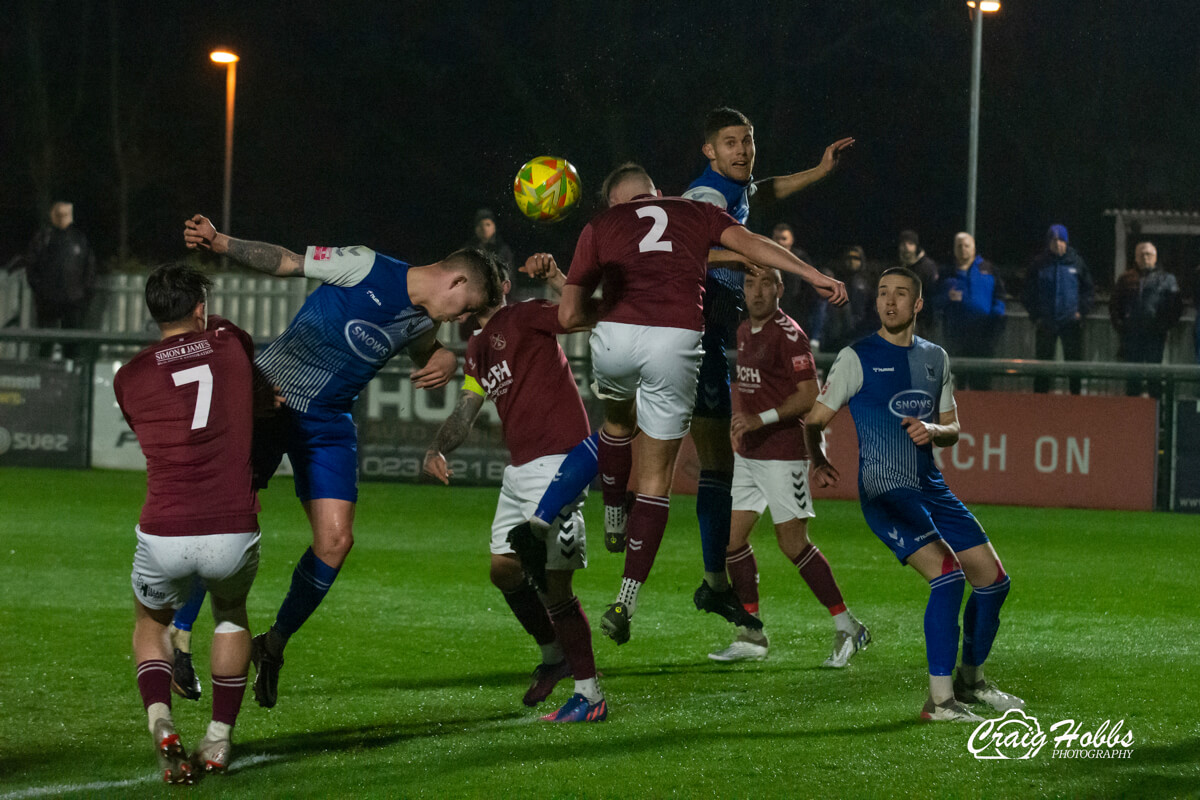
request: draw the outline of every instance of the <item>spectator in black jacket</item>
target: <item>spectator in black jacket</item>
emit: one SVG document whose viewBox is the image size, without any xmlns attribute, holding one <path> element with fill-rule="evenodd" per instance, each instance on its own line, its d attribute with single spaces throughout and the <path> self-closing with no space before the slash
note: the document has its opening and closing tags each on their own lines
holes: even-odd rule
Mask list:
<svg viewBox="0 0 1200 800">
<path fill-rule="evenodd" d="M 85 327 L 87 311 L 96 291 L 96 260 L 85 235 L 73 222 L 73 203 L 59 201 L 53 204 L 49 214 L 51 224 L 40 229 L 30 243 L 23 260 L 27 280 L 34 297 L 35 325 L 39 328 L 79 329 Z M 74 358 L 78 353 L 78 346 L 63 346 L 63 357 Z M 53 352 L 53 343 L 46 342 L 40 347 L 40 356 L 47 357 Z"/>
<path fill-rule="evenodd" d="M 819 351 L 823 339 L 829 304 L 809 283 L 790 273 L 783 273 L 784 290 L 780 302 L 781 309 L 789 316 L 798 323 L 808 336 L 811 349 L 815 352 Z M 816 264 L 805 251 L 796 245 L 793 227 L 787 223 L 779 223 L 773 227 L 772 239 L 801 260 L 811 264 Z M 828 269 L 817 267 L 824 274 L 834 277 Z"/>
<path fill-rule="evenodd" d="M 1173 274 L 1157 266 L 1157 250 L 1152 242 L 1142 241 L 1135 247 L 1135 265 L 1118 279 L 1110 303 L 1110 316 L 1119 338 L 1119 358 L 1128 363 L 1162 364 L 1168 331 L 1181 317 L 1182 303 L 1178 284 Z M 1145 382 L 1142 378 L 1132 378 L 1127 383 L 1127 394 L 1134 397 L 1142 394 Z M 1152 381 L 1149 386 L 1150 395 L 1157 398 L 1161 395 L 1161 383 Z"/>
<path fill-rule="evenodd" d="M 1064 225 L 1054 224 L 1047 231 L 1045 250 L 1035 258 L 1026 273 L 1023 289 L 1023 301 L 1035 330 L 1035 353 L 1038 360 L 1054 360 L 1056 343 L 1061 339 L 1065 361 L 1082 361 L 1084 347 L 1083 338 L 1084 319 L 1092 307 L 1094 296 L 1093 284 L 1088 267 L 1076 250 L 1069 246 L 1068 232 Z M 1034 381 L 1035 392 L 1045 393 L 1050 389 L 1050 377 L 1037 377 Z M 1080 394 L 1081 378 L 1072 376 L 1069 381 L 1071 394 Z"/>
<path fill-rule="evenodd" d="M 900 232 L 898 239 L 898 266 L 906 267 L 916 273 L 921 280 L 926 301 L 922 309 L 917 316 L 916 333 L 924 338 L 930 339 L 934 338 L 935 317 L 933 304 L 929 301 L 939 281 L 939 270 L 937 265 L 920 246 L 919 237 L 916 231 L 909 229 Z"/>
</svg>

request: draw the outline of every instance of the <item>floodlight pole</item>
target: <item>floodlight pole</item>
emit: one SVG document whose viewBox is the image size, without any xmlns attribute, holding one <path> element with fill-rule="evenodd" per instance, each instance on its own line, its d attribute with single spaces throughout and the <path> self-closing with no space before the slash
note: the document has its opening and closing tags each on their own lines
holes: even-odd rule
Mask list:
<svg viewBox="0 0 1200 800">
<path fill-rule="evenodd" d="M 971 77 L 968 188 L 965 231 L 974 237 L 976 232 L 976 204 L 978 175 L 980 87 L 983 12 L 981 8 L 975 7 L 973 14 L 973 44 Z"/>
</svg>

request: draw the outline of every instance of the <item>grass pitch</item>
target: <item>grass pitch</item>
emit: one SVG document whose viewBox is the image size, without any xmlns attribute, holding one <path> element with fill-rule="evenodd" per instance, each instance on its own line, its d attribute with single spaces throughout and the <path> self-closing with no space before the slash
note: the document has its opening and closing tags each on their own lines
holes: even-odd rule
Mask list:
<svg viewBox="0 0 1200 800">
<path fill-rule="evenodd" d="M 767 662 L 722 667 L 705 656 L 729 642 L 729 625 L 690 606 L 702 570 L 691 497 L 674 499 L 671 524 L 650 581 L 642 593 L 631 642 L 619 648 L 598 632 L 598 617 L 618 588 L 621 559 L 602 550 L 598 496 L 587 505 L 592 565 L 577 577 L 577 591 L 593 623 L 595 649 L 611 711 L 607 723 L 554 726 L 534 721 L 570 695 L 568 680 L 536 714 L 519 703 L 538 653 L 487 579 L 487 536 L 498 490 L 364 484 L 356 523 L 357 545 L 329 598 L 289 646 L 276 709 L 257 708 L 249 691 L 235 734 L 234 768 L 189 790 L 159 784 L 129 655 L 132 620 L 129 572 L 145 476 L 135 473 L 5 469 L 0 478 L 0 799 L 42 796 L 136 797 L 188 791 L 203 797 L 1077 797 L 1163 797 L 1200 795 L 1200 724 L 1197 517 L 1180 515 L 983 507 L 976 509 L 1014 580 L 988 672 L 1002 687 L 1023 697 L 1043 729 L 1072 718 L 1089 731 L 1121 719 L 1134 740 L 1128 759 L 1070 760 L 1053 757 L 1053 741 L 1031 760 L 976 760 L 966 748 L 973 726 L 917 722 L 926 687 L 922 617 L 928 590 L 912 571 L 901 568 L 863 525 L 856 503 L 822 502 L 811 535 L 826 553 L 852 610 L 871 628 L 875 642 L 842 672 L 818 669 L 833 639 L 829 617 L 778 550 L 765 520 L 755 532 L 764 616 L 773 647 Z M 286 479 L 262 494 L 262 564 L 250 601 L 256 631 L 270 623 L 310 533 Z M 175 699 L 174 714 L 185 744 L 198 740 L 209 717 L 208 681 L 200 704 Z M 206 602 L 194 643 L 204 679 L 211 622 Z"/>
</svg>

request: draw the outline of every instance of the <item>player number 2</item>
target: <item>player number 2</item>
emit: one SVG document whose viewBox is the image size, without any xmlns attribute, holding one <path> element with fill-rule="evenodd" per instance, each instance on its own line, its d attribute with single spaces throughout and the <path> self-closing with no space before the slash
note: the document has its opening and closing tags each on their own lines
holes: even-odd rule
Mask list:
<svg viewBox="0 0 1200 800">
<path fill-rule="evenodd" d="M 639 252 L 673 252 L 673 242 L 661 238 L 666 230 L 668 219 L 666 211 L 660 207 L 651 205 L 640 208 L 635 213 L 640 218 L 653 218 L 653 227 L 639 243 Z"/>
<path fill-rule="evenodd" d="M 213 383 L 213 376 L 207 363 L 199 366 L 172 373 L 172 378 L 176 387 L 196 382 L 198 389 L 195 408 L 191 426 L 192 431 L 206 427 L 211 407 Z"/>
</svg>

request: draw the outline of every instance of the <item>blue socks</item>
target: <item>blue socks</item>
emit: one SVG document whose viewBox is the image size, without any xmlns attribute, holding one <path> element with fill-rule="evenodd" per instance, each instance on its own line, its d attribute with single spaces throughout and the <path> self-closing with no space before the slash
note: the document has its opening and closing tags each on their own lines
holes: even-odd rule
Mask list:
<svg viewBox="0 0 1200 800">
<path fill-rule="evenodd" d="M 533 517 L 550 526 L 564 507 L 571 503 L 585 490 L 598 474 L 598 432 L 592 434 L 577 445 L 568 453 L 553 480 L 544 493 Z"/>
<path fill-rule="evenodd" d="M 999 613 L 1010 589 L 1010 578 L 1006 574 L 1002 579 L 988 586 L 974 589 L 968 599 L 963 615 L 963 646 L 962 659 L 965 664 L 976 666 L 983 664 L 989 654 L 1000 625 Z"/>
<path fill-rule="evenodd" d="M 194 581 L 191 593 L 185 605 L 177 609 L 173 621 L 174 627 L 182 631 L 191 631 L 193 624 L 197 618 L 206 594 L 206 590 L 202 580 L 197 576 Z"/>
<path fill-rule="evenodd" d="M 929 581 L 931 591 L 924 618 L 924 625 L 929 673 L 933 676 L 950 676 L 954 669 L 958 647 L 958 613 L 961 606 L 965 587 L 965 575 L 960 568 Z"/>
<path fill-rule="evenodd" d="M 296 632 L 316 609 L 322 601 L 340 571 L 317 558 L 310 547 L 304 554 L 294 570 L 289 591 L 279 610 L 274 626 L 275 631 L 286 639 Z"/>
<path fill-rule="evenodd" d="M 732 474 L 713 470 L 702 470 L 699 476 L 696 503 L 696 512 L 699 523 L 705 573 L 726 573 L 726 555 L 729 543 L 732 502 L 731 493 Z"/>
</svg>

